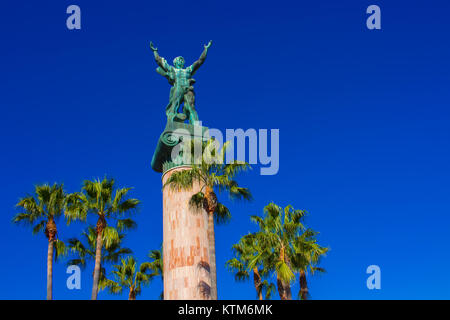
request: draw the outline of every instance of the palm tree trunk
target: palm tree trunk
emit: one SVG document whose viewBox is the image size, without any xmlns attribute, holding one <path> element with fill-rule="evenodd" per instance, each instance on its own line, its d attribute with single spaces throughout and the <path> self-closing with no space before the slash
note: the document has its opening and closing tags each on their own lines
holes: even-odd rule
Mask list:
<svg viewBox="0 0 450 320">
<path fill-rule="evenodd" d="M 52 286 L 53 264 L 54 241 L 57 233 L 57 230 L 55 222 L 52 216 L 50 216 L 46 224 L 45 234 L 48 239 L 48 243 L 47 266 L 47 300 L 52 300 Z"/>
<path fill-rule="evenodd" d="M 53 259 L 54 243 L 54 239 L 50 238 L 48 242 L 48 246 L 47 265 L 47 300 L 52 300 L 52 277 Z"/>
<path fill-rule="evenodd" d="M 214 213 L 212 212 L 208 212 L 208 239 L 209 245 L 210 265 L 211 287 L 211 299 L 213 300 L 217 300 L 217 278 L 216 263 L 215 244 L 214 221 Z"/>
<path fill-rule="evenodd" d="M 212 188 L 207 185 L 205 189 L 204 208 L 206 209 L 208 216 L 208 240 L 209 244 L 210 266 L 211 288 L 210 292 L 210 296 L 212 300 L 217 300 L 217 275 L 216 264 L 215 243 L 214 220 L 214 213 L 217 207 L 217 197 Z"/>
<path fill-rule="evenodd" d="M 258 295 L 259 300 L 263 300 L 262 290 L 261 285 L 261 276 L 260 276 L 257 268 L 254 268 L 253 271 L 253 275 L 254 285 Z"/>
<path fill-rule="evenodd" d="M 287 284 L 277 275 L 277 284 L 278 290 L 280 297 L 281 300 L 291 300 L 290 295 L 290 288 L 289 284 Z M 285 249 L 283 244 L 281 244 L 281 247 L 279 255 L 279 260 L 285 262 Z"/>
<path fill-rule="evenodd" d="M 93 284 L 92 291 L 91 300 L 97 300 L 99 279 L 101 266 L 101 262 L 102 240 L 102 234 L 103 230 L 106 225 L 106 221 L 101 217 L 99 217 L 99 219 L 97 223 L 97 235 L 96 246 L 95 263 L 93 279 Z"/>
<path fill-rule="evenodd" d="M 280 300 L 287 300 L 287 299 L 286 295 L 283 281 L 277 276 L 277 287 L 280 298 Z"/>
<path fill-rule="evenodd" d="M 292 300 L 292 296 L 291 291 L 290 284 L 283 281 L 279 278 L 277 278 L 277 286 L 281 301 L 282 300 Z"/>
<path fill-rule="evenodd" d="M 160 296 L 160 300 L 164 300 L 164 274 L 162 268 L 161 271 L 161 276 L 163 287 L 163 289 Z"/>
<path fill-rule="evenodd" d="M 308 288 L 307 283 L 306 274 L 304 270 L 301 270 L 300 273 L 299 277 L 300 289 L 300 296 L 301 300 L 307 300 L 308 296 Z"/>
<path fill-rule="evenodd" d="M 128 300 L 136 300 L 136 295 L 132 287 L 130 287 Z"/>
<path fill-rule="evenodd" d="M 286 300 L 292 300 L 292 295 L 290 285 L 289 283 L 283 283 L 283 285 L 286 297 Z"/>
</svg>

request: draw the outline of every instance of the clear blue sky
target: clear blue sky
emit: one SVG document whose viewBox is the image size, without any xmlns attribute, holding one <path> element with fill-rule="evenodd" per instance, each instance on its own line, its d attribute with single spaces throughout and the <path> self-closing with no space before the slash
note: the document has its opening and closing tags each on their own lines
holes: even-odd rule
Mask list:
<svg viewBox="0 0 450 320">
<path fill-rule="evenodd" d="M 158 248 L 162 240 L 162 206 L 160 174 L 151 170 L 150 161 L 158 138 L 164 127 L 169 85 L 155 70 L 155 63 L 148 44 L 153 39 L 162 55 L 170 60 L 182 54 L 189 64 L 197 59 L 208 40 L 214 41 L 205 64 L 196 75 L 197 110 L 205 126 L 222 129 L 231 128 L 280 128 L 280 170 L 276 176 L 260 176 L 258 169 L 240 179 L 240 183 L 251 188 L 255 199 L 249 204 L 227 202 L 234 217 L 230 224 L 216 228 L 219 299 L 253 299 L 255 294 L 251 283 L 235 283 L 223 264 L 231 256 L 230 247 L 242 235 L 255 229 L 248 215 L 259 214 L 269 201 L 310 211 L 307 225 L 321 232 L 320 242 L 332 249 L 322 263 L 329 273 L 310 279 L 310 291 L 313 299 L 383 299 L 450 298 L 450 253 L 448 248 L 450 229 L 450 128 L 449 1 L 437 0 L 430 3 L 419 1 L 177 1 L 28 1 L 3 3 L 0 20 L 1 39 L 0 132 L 2 139 L 0 210 L 3 218 L 0 225 L 1 261 L 0 298 L 45 299 L 47 241 L 43 235 L 32 236 L 30 230 L 10 224 L 18 198 L 33 190 L 34 183 L 64 182 L 67 191 L 79 191 L 82 180 L 107 175 L 115 177 L 121 186 L 134 186 L 133 195 L 142 200 L 141 212 L 135 217 L 140 227 L 127 236 L 126 243 L 142 262 L 149 249 Z M 90 297 L 92 264 L 82 273 L 82 291 L 66 289 L 65 263 L 54 265 L 54 298 L 59 299 L 86 299 Z M 65 24 L 66 7 L 78 3 L 82 12 L 82 30 L 68 31 Z M 366 27 L 366 7 L 372 4 L 380 5 L 382 15 L 382 31 L 369 31 Z M 381 291 L 371 291 L 366 288 L 366 267 L 372 264 L 381 266 Z M 80 224 L 67 228 L 62 220 L 58 224 L 62 240 L 75 236 L 82 230 Z M 157 280 L 143 292 L 142 298 L 156 299 L 161 289 L 161 281 Z M 99 299 L 122 298 L 114 297 L 100 292 Z"/>
</svg>

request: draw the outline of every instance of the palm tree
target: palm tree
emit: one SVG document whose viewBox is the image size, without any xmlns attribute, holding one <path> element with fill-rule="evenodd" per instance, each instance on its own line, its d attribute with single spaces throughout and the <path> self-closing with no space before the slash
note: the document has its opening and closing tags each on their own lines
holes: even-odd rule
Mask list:
<svg viewBox="0 0 450 320">
<path fill-rule="evenodd" d="M 252 272 L 254 286 L 259 300 L 263 300 L 264 291 L 265 293 L 266 299 L 269 299 L 272 293 L 274 285 L 267 280 L 263 280 L 263 277 L 267 276 L 268 270 L 264 269 L 265 250 L 258 246 L 257 238 L 252 234 L 247 234 L 241 238 L 239 242 L 233 245 L 232 249 L 234 253 L 234 257 L 225 263 L 230 271 L 234 272 L 236 281 L 245 281 L 250 279 L 250 269 Z"/>
<path fill-rule="evenodd" d="M 155 276 L 160 276 L 162 280 L 163 286 L 163 290 L 160 295 L 160 300 L 164 300 L 164 275 L 163 270 L 164 272 L 163 265 L 163 247 L 161 244 L 161 249 L 159 250 L 153 250 L 148 253 L 148 257 L 153 260 L 150 263 L 150 267 L 153 271 Z"/>
<path fill-rule="evenodd" d="M 325 255 L 329 248 L 321 246 L 317 243 L 316 237 L 319 233 L 311 229 L 307 229 L 299 236 L 297 236 L 293 243 L 294 253 L 291 260 L 293 269 L 299 273 L 299 282 L 300 286 L 299 295 L 298 295 L 301 300 L 307 300 L 309 296 L 309 293 L 306 276 L 309 268 L 311 274 L 318 272 L 324 273 L 325 269 L 318 267 L 321 257 Z"/>
<path fill-rule="evenodd" d="M 191 190 L 195 182 L 200 183 L 200 191 L 192 196 L 190 203 L 194 208 L 202 208 L 207 212 L 208 218 L 208 235 L 210 262 L 211 288 L 211 298 L 217 301 L 217 283 L 215 249 L 215 242 L 214 223 L 223 223 L 228 221 L 232 217 L 227 207 L 218 202 L 216 192 L 225 192 L 233 199 L 240 199 L 251 200 L 251 194 L 248 188 L 238 187 L 238 183 L 233 179 L 239 172 L 244 171 L 250 168 L 248 163 L 240 161 L 236 161 L 226 164 L 225 158 L 226 152 L 229 142 L 225 143 L 219 153 L 215 139 L 211 139 L 202 144 L 202 154 L 198 156 L 192 153 L 191 169 L 174 172 L 168 179 L 163 187 L 169 186 L 174 190 Z M 192 151 L 196 150 L 195 145 L 198 141 L 194 139 L 190 141 Z"/>
<path fill-rule="evenodd" d="M 56 262 L 58 255 L 65 254 L 65 247 L 63 242 L 57 239 L 58 232 L 55 220 L 64 212 L 65 194 L 63 186 L 55 183 L 51 186 L 47 184 L 35 186 L 34 194 L 20 199 L 16 206 L 24 210 L 14 216 L 13 223 L 24 223 L 33 227 L 32 232 L 36 234 L 43 231 L 48 240 L 47 265 L 47 300 L 52 300 L 52 294 L 53 259 L 54 254 Z"/>
<path fill-rule="evenodd" d="M 283 209 L 272 202 L 271 203 L 264 208 L 264 217 L 252 216 L 251 220 L 259 225 L 259 230 L 255 235 L 261 247 L 266 249 L 258 255 L 265 254 L 264 263 L 266 269 L 275 271 L 277 278 L 277 287 L 281 300 L 292 300 L 290 285 L 295 278 L 291 260 L 294 252 L 293 242 L 300 231 L 305 229 L 302 222 L 306 212 L 302 210 L 295 210 L 289 205 Z M 258 256 L 248 265 L 253 267 Z"/>
<path fill-rule="evenodd" d="M 66 217 L 68 222 L 77 219 L 86 220 L 88 213 L 94 214 L 98 218 L 96 226 L 97 239 L 96 239 L 95 262 L 92 291 L 92 300 L 97 300 L 101 263 L 102 249 L 104 245 L 108 247 L 114 242 L 118 241 L 119 235 L 116 228 L 108 226 L 107 221 L 117 219 L 125 214 L 130 213 L 138 207 L 139 200 L 126 197 L 131 188 L 116 189 L 114 179 L 109 179 L 105 178 L 102 180 L 97 179 L 93 181 L 88 180 L 84 181 L 82 191 L 68 196 L 67 204 Z"/>
<path fill-rule="evenodd" d="M 103 282 L 104 287 L 108 288 L 110 293 L 115 294 L 121 294 L 126 287 L 129 291 L 128 300 L 136 300 L 136 296 L 140 294 L 143 286 L 148 285 L 155 274 L 149 272 L 152 270 L 149 262 L 142 263 L 137 269 L 137 263 L 133 256 L 128 256 L 125 260 L 121 258 L 121 264 L 117 265 L 114 265 L 114 270 L 111 272 L 114 276 L 114 280 L 107 279 Z"/>
<path fill-rule="evenodd" d="M 66 263 L 69 265 L 77 265 L 83 268 L 86 267 L 88 261 L 95 261 L 97 233 L 95 227 L 89 226 L 87 230 L 83 231 L 81 240 L 76 238 L 72 238 L 67 241 L 68 250 L 75 256 Z M 110 243 L 110 245 L 104 247 L 105 250 L 101 257 L 101 263 L 99 279 L 99 286 L 100 288 L 104 287 L 104 282 L 106 279 L 106 274 L 105 265 L 109 263 L 116 263 L 124 256 L 132 253 L 131 249 L 122 247 L 121 244 L 125 234 L 121 233 L 126 229 L 133 228 L 136 224 L 130 220 L 132 219 L 127 219 L 126 226 L 119 220 L 116 228 L 119 234 L 119 241 L 111 241 L 111 239 L 103 239 L 103 243 Z"/>
</svg>

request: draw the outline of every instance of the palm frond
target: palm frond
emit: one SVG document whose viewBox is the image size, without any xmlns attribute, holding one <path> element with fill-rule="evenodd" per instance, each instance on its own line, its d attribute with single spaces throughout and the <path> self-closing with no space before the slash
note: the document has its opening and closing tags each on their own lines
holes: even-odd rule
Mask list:
<svg viewBox="0 0 450 320">
<path fill-rule="evenodd" d="M 117 230 L 117 229 L 113 227 L 107 226 L 107 227 L 103 229 L 102 238 L 105 249 L 107 249 L 116 244 L 121 241 L 120 240 L 119 234 Z"/>
<path fill-rule="evenodd" d="M 34 226 L 32 232 L 33 235 L 37 234 L 44 231 L 46 226 L 46 222 L 47 221 L 43 220 L 42 221 Z"/>
<path fill-rule="evenodd" d="M 179 191 L 182 190 L 191 190 L 196 177 L 197 177 L 197 170 L 192 169 L 190 170 L 185 170 L 177 171 L 171 174 L 171 175 L 164 184 L 163 187 L 164 188 L 168 186 L 173 190 Z"/>
<path fill-rule="evenodd" d="M 288 283 L 292 282 L 295 278 L 295 276 L 291 269 L 286 262 L 282 261 L 278 261 L 276 264 L 276 270 L 277 274 L 281 279 L 287 283 Z"/>
<path fill-rule="evenodd" d="M 224 224 L 230 221 L 232 216 L 229 210 L 226 206 L 219 202 L 218 201 L 214 212 L 214 218 L 216 223 L 219 224 Z"/>
<path fill-rule="evenodd" d="M 189 204 L 192 209 L 196 212 L 203 209 L 204 205 L 205 197 L 204 193 L 200 191 L 192 196 L 189 201 Z"/>
<path fill-rule="evenodd" d="M 117 205 L 117 211 L 116 209 L 115 211 L 113 206 L 112 212 L 116 212 L 120 214 L 124 214 L 124 213 L 132 211 L 137 209 L 140 202 L 138 199 L 128 199 L 124 201 L 123 201 Z"/>
<path fill-rule="evenodd" d="M 89 209 L 89 203 L 87 197 L 82 193 L 77 192 L 67 195 L 66 200 L 64 215 L 66 219 L 68 226 L 72 222 L 77 220 L 84 221 L 86 220 Z"/>
<path fill-rule="evenodd" d="M 117 222 L 116 228 L 119 232 L 123 232 L 128 230 L 137 228 L 137 223 L 133 220 L 130 218 L 125 218 L 123 219 L 118 219 Z"/>
<path fill-rule="evenodd" d="M 150 251 L 148 255 L 150 259 L 154 260 L 150 262 L 151 268 L 154 272 L 155 274 L 160 276 L 163 277 L 163 269 L 164 271 L 163 263 L 163 259 L 162 248 L 159 250 L 154 250 Z"/>
<path fill-rule="evenodd" d="M 266 300 L 270 300 L 275 292 L 276 288 L 275 284 L 266 280 L 264 280 L 261 284 L 261 288 L 263 293 Z"/>
<path fill-rule="evenodd" d="M 55 255 L 54 257 L 55 261 L 58 261 L 59 257 L 64 256 L 66 256 L 68 253 L 68 249 L 63 241 L 57 239 L 52 243 L 54 243 L 54 247 Z"/>
</svg>

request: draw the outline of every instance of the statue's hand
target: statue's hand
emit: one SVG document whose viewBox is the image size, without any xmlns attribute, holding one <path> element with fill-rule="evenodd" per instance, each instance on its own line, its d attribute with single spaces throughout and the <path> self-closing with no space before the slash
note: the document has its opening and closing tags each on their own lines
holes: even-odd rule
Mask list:
<svg viewBox="0 0 450 320">
<path fill-rule="evenodd" d="M 210 45 L 211 47 L 212 41 L 211 39 L 206 46 L 205 44 L 204 47 L 205 49 L 209 49 Z"/>
<path fill-rule="evenodd" d="M 154 46 L 152 42 L 150 42 L 150 47 L 153 52 L 156 52 L 158 49 L 155 47 Z"/>
</svg>

